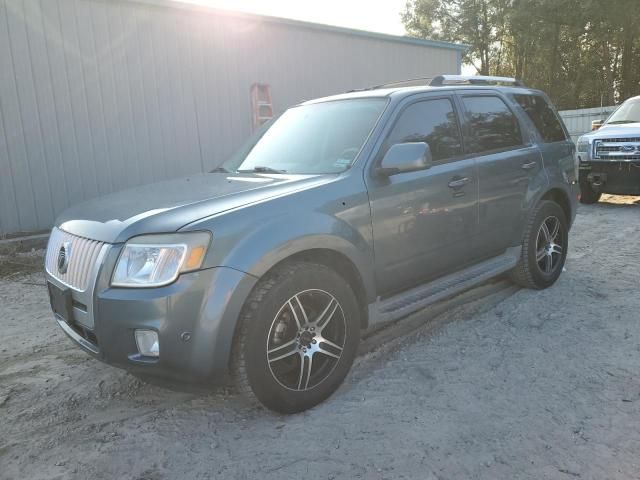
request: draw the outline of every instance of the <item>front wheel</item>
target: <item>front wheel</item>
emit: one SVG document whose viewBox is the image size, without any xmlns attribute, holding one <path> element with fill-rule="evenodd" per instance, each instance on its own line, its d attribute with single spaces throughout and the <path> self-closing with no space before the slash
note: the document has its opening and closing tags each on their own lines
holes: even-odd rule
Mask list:
<svg viewBox="0 0 640 480">
<path fill-rule="evenodd" d="M 509 273 L 514 282 L 526 288 L 543 289 L 552 285 L 559 277 L 562 272 L 566 258 L 568 246 L 568 230 L 566 217 L 561 207 L 555 202 L 544 200 L 538 204 L 530 218 L 525 230 L 520 261 L 516 267 Z"/>
<path fill-rule="evenodd" d="M 310 408 L 328 398 L 340 385 L 350 369 L 356 354 L 360 335 L 360 310 L 355 296 L 349 284 L 338 274 L 326 266 L 304 262 L 296 262 L 277 268 L 257 285 L 244 307 L 235 341 L 232 363 L 232 373 L 240 390 L 255 397 L 268 408 L 281 413 L 296 413 Z"/>
<path fill-rule="evenodd" d="M 602 193 L 595 190 L 593 188 L 587 181 L 581 179 L 579 183 L 580 187 L 580 202 L 583 204 L 595 204 L 600 200 Z"/>
</svg>

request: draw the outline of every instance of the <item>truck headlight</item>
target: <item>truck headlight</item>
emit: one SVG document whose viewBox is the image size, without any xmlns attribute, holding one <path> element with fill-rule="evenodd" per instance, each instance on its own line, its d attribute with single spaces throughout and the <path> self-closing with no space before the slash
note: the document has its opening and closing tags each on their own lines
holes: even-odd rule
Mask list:
<svg viewBox="0 0 640 480">
<path fill-rule="evenodd" d="M 111 285 L 117 287 L 160 287 L 174 282 L 181 273 L 196 270 L 200 268 L 211 240 L 211 235 L 207 232 L 184 233 L 161 235 L 147 235 L 132 238 L 127 242 L 120 255 L 112 276 Z"/>
<path fill-rule="evenodd" d="M 589 152 L 589 144 L 588 140 L 583 140 L 582 136 L 581 138 L 578 139 L 578 141 L 576 147 L 578 153 L 588 154 Z"/>
</svg>

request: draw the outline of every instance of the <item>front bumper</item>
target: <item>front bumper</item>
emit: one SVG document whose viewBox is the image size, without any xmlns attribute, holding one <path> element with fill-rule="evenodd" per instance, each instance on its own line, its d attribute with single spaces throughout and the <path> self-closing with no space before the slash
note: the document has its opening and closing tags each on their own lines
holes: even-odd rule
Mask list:
<svg viewBox="0 0 640 480">
<path fill-rule="evenodd" d="M 587 162 L 580 162 L 579 167 L 579 171 L 580 183 L 588 185 L 593 189 L 598 192 L 622 195 L 640 195 L 640 161 L 613 161 L 609 160 L 601 161 L 596 160 Z"/>
<path fill-rule="evenodd" d="M 93 301 L 93 328 L 89 329 L 72 319 L 68 323 L 56 315 L 56 320 L 71 339 L 87 352 L 104 362 L 139 374 L 150 375 L 181 382 L 201 382 L 224 383 L 228 377 L 228 368 L 235 327 L 242 307 L 257 279 L 243 272 L 229 268 L 218 267 L 181 275 L 175 283 L 161 288 L 113 288 L 108 285 L 108 276 L 100 275 L 94 290 Z M 157 358 L 139 356 L 134 336 L 135 329 L 155 330 L 158 334 L 161 355 Z M 47 281 L 59 286 L 59 282 L 47 273 Z"/>
</svg>

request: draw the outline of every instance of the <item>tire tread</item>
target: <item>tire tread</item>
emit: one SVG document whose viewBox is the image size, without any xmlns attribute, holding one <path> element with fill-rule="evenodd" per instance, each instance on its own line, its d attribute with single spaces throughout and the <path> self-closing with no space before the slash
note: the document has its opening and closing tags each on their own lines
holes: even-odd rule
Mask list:
<svg viewBox="0 0 640 480">
<path fill-rule="evenodd" d="M 541 286 L 537 284 L 529 266 L 528 258 L 528 254 L 531 241 L 536 241 L 532 236 L 532 231 L 536 225 L 536 221 L 539 212 L 549 204 L 554 204 L 556 203 L 548 200 L 542 200 L 536 207 L 530 215 L 527 221 L 523 237 L 521 257 L 516 267 L 509 272 L 510 279 L 519 286 L 530 289 L 541 289 Z"/>
<path fill-rule="evenodd" d="M 260 281 L 248 298 L 241 312 L 239 323 L 233 342 L 230 369 L 232 384 L 235 391 L 246 399 L 252 404 L 259 405 L 260 401 L 255 395 L 251 387 L 246 368 L 245 345 L 250 328 L 263 300 L 281 279 L 294 275 L 297 271 L 312 268 L 327 268 L 322 265 L 301 261 L 292 261 L 276 268 Z"/>
<path fill-rule="evenodd" d="M 595 191 L 589 183 L 581 179 L 579 183 L 580 187 L 580 203 L 588 205 L 597 203 L 600 199 L 602 195 L 602 192 Z"/>
</svg>

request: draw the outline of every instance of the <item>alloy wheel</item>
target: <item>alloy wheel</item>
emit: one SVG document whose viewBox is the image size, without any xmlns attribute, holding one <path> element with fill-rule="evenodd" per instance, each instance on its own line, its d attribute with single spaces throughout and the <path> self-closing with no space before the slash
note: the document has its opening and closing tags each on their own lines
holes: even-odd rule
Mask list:
<svg viewBox="0 0 640 480">
<path fill-rule="evenodd" d="M 564 237 L 560 220 L 554 216 L 549 216 L 542 222 L 537 235 L 536 246 L 536 261 L 540 271 L 546 275 L 550 275 L 555 272 L 559 265 L 561 265 L 564 248 Z"/>
<path fill-rule="evenodd" d="M 312 289 L 296 293 L 283 304 L 274 318 L 270 327 L 267 340 L 267 360 L 271 374 L 276 381 L 285 388 L 296 391 L 307 391 L 319 385 L 330 376 L 341 358 L 346 342 L 346 321 L 342 307 L 334 296 L 324 290 Z"/>
</svg>

